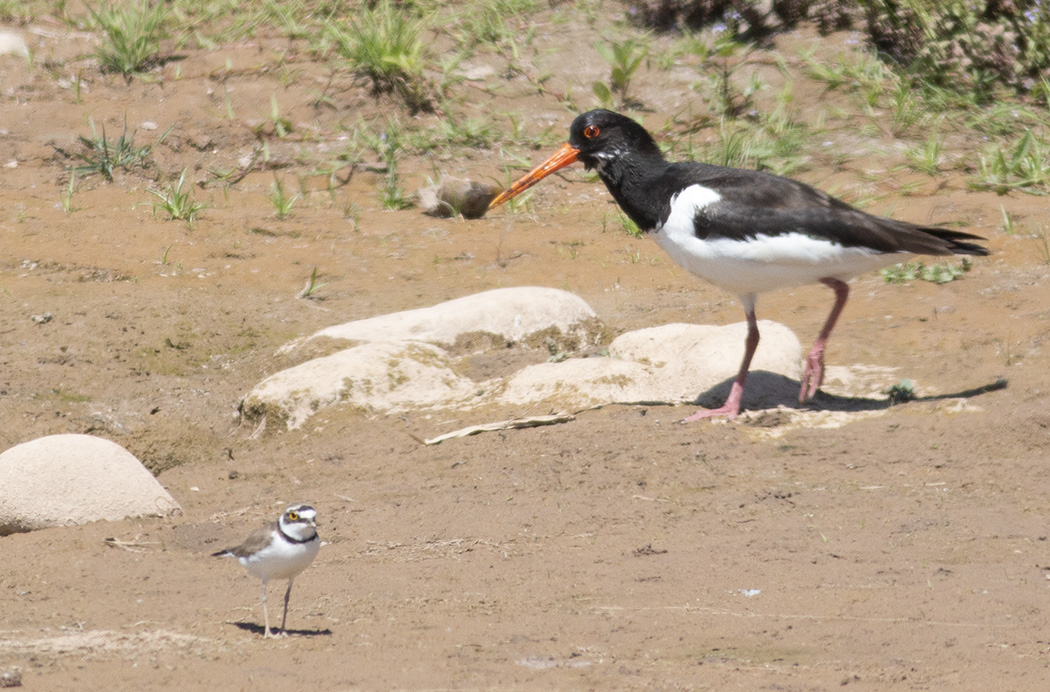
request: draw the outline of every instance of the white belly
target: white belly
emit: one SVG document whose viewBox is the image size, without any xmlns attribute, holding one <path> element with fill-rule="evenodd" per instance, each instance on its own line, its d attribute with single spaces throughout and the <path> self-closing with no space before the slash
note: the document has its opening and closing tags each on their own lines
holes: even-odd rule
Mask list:
<svg viewBox="0 0 1050 692">
<path fill-rule="evenodd" d="M 276 541 L 261 551 L 250 556 L 238 558 L 240 562 L 252 576 L 263 580 L 274 579 L 289 579 L 295 577 L 309 566 L 317 556 L 321 541 L 317 539 L 304 544 L 294 544 L 283 541 Z"/>
<path fill-rule="evenodd" d="M 651 235 L 674 261 L 688 271 L 736 295 L 757 294 L 774 290 L 819 282 L 823 277 L 847 281 L 862 273 L 905 261 L 909 256 L 903 253 L 880 253 L 864 248 L 844 247 L 796 233 L 774 236 L 760 235 L 744 241 L 725 239 L 706 240 L 667 232 L 666 227 Z"/>
<path fill-rule="evenodd" d="M 667 252 L 671 259 L 688 271 L 738 296 L 752 295 L 779 289 L 814 283 L 826 277 L 847 281 L 862 273 L 904 261 L 910 256 L 904 253 L 881 253 L 867 248 L 847 247 L 800 233 L 787 233 L 776 235 L 759 234 L 744 240 L 723 238 L 701 239 L 696 236 L 694 222 L 698 211 L 722 199 L 716 191 L 695 184 L 685 189 L 672 200 L 670 215 L 664 224 L 653 231 L 652 238 Z"/>
</svg>

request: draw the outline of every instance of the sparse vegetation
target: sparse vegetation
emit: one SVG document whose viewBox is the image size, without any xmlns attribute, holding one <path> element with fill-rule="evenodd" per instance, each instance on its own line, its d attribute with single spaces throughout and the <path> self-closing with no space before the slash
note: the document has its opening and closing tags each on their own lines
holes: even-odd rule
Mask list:
<svg viewBox="0 0 1050 692">
<path fill-rule="evenodd" d="M 937 2 L 930 0 L 910 0 L 903 2 L 877 0 L 871 4 L 867 20 L 867 33 L 872 44 L 896 64 L 904 67 L 913 87 L 926 85 L 966 94 L 981 103 L 989 102 L 999 87 L 1005 84 L 1021 92 L 1030 92 L 1032 81 L 1050 75 L 1050 8 L 1045 3 Z"/>
<path fill-rule="evenodd" d="M 293 205 L 300 199 L 301 195 L 297 194 L 293 196 L 289 196 L 285 190 L 284 179 L 275 175 L 273 183 L 271 185 L 269 198 L 275 210 L 279 220 L 284 220 L 290 215 Z"/>
<path fill-rule="evenodd" d="M 154 148 L 166 138 L 174 126 L 168 128 L 152 145 L 136 146 L 134 142 L 134 133 L 128 135 L 126 119 L 120 137 L 115 141 L 108 139 L 104 125 L 101 134 L 97 133 L 93 120 L 89 122 L 92 132 L 91 138 L 80 136 L 77 138 L 85 151 L 70 153 L 56 146 L 56 150 L 65 157 L 83 161 L 82 165 L 75 167 L 74 172 L 86 175 L 99 174 L 112 183 L 114 171 L 136 167 L 146 167 L 149 163 L 149 158 Z"/>
<path fill-rule="evenodd" d="M 62 194 L 61 199 L 62 207 L 67 215 L 72 213 L 75 209 L 73 205 L 73 197 L 76 191 L 76 172 L 74 169 L 70 174 L 69 180 L 65 189 Z"/>
<path fill-rule="evenodd" d="M 484 116 L 474 117 L 459 117 L 451 115 L 440 119 L 430 128 L 416 130 L 407 134 L 406 138 L 412 148 L 424 153 L 440 148 L 451 150 L 464 147 L 485 149 L 491 147 L 499 138 L 499 130 L 491 119 Z"/>
<path fill-rule="evenodd" d="M 7 24 L 23 24 L 28 22 L 33 16 L 31 4 L 23 0 L 0 0 L 0 22 Z"/>
<path fill-rule="evenodd" d="M 1034 232 L 1031 236 L 1036 248 L 1040 260 L 1043 265 L 1050 266 L 1050 237 L 1048 237 L 1047 225 L 1042 225 L 1039 231 Z"/>
<path fill-rule="evenodd" d="M 1046 194 L 1050 189 L 1050 145 L 1044 137 L 1036 135 L 1031 129 L 1027 129 L 1021 137 L 1012 147 L 999 144 L 979 157 L 979 167 L 977 179 L 972 185 L 977 188 L 993 190 L 1001 194 L 1016 190 L 1034 194 Z"/>
<path fill-rule="evenodd" d="M 162 191 L 151 188 L 146 191 L 155 197 L 156 201 L 152 202 L 154 212 L 161 211 L 167 215 L 170 220 L 184 220 L 192 227 L 198 213 L 204 208 L 203 204 L 195 201 L 191 189 L 185 187 L 186 181 L 186 171 L 184 170 L 176 183 L 169 184 L 166 190 Z"/>
<path fill-rule="evenodd" d="M 649 54 L 650 49 L 644 39 L 628 39 L 621 41 L 595 44 L 595 48 L 598 53 L 610 66 L 611 70 L 609 83 L 597 82 L 593 83 L 593 90 L 603 107 L 613 107 L 614 103 L 618 108 L 635 104 L 628 93 L 631 80 Z"/>
<path fill-rule="evenodd" d="M 424 70 L 432 57 L 423 38 L 425 22 L 417 7 L 411 3 L 399 4 L 389 0 L 379 0 L 373 4 L 362 4 L 354 15 L 344 21 L 332 21 L 324 24 L 324 35 L 338 55 L 348 63 L 351 70 L 370 82 L 373 95 L 393 94 L 399 97 L 412 113 L 434 111 L 436 94 L 433 86 L 424 75 Z"/>
<path fill-rule="evenodd" d="M 314 266 L 310 276 L 307 280 L 302 290 L 295 296 L 300 299 L 315 299 L 318 297 L 314 294 L 321 288 L 328 284 L 327 283 L 318 281 L 318 268 Z"/>
<path fill-rule="evenodd" d="M 938 131 L 932 131 L 926 140 L 907 152 L 910 165 L 916 170 L 932 176 L 939 172 L 944 159 L 943 150 L 943 138 Z"/>
<path fill-rule="evenodd" d="M 168 13 L 168 5 L 162 2 L 151 3 L 146 0 L 135 0 L 129 3 L 120 5 L 103 2 L 94 7 L 88 6 L 90 14 L 96 26 L 102 30 L 104 37 L 95 53 L 102 70 L 121 73 L 126 79 L 157 64 L 159 53 L 159 43 L 162 36 L 163 26 Z"/>
<path fill-rule="evenodd" d="M 370 132 L 362 132 L 361 135 L 367 145 L 380 159 L 385 169 L 384 181 L 380 191 L 380 195 L 384 209 L 393 210 L 405 209 L 411 207 L 413 203 L 410 197 L 403 188 L 398 171 L 398 162 L 403 153 L 402 144 L 402 129 L 395 121 L 391 120 L 386 123 L 385 129 L 377 135 Z"/>
<path fill-rule="evenodd" d="M 947 91 L 975 103 L 989 103 L 997 90 L 1005 85 L 1020 93 L 1030 93 L 1041 80 L 1050 77 L 1050 9 L 1045 2 L 940 2 L 936 0 L 845 0 L 827 3 L 787 2 L 769 4 L 753 0 L 738 2 L 673 1 L 657 3 L 640 3 L 631 17 L 641 25 L 663 31 L 675 28 L 715 28 L 733 39 L 751 42 L 792 26 L 804 18 L 815 22 L 822 31 L 851 28 L 862 32 L 869 46 L 906 80 L 910 89 Z M 885 81 L 864 79 L 862 83 L 872 86 Z M 828 79 L 831 89 L 844 85 Z M 868 98 L 878 95 L 868 91 Z"/>
<path fill-rule="evenodd" d="M 634 221 L 620 211 L 614 212 L 617 225 L 623 233 L 633 238 L 640 238 L 645 234 Z M 606 233 L 608 226 L 608 214 L 602 217 L 602 231 Z"/>
<path fill-rule="evenodd" d="M 891 406 L 905 403 L 915 400 L 917 396 L 913 381 L 909 379 L 902 379 L 900 382 L 892 386 L 886 391 L 887 397 Z"/>
<path fill-rule="evenodd" d="M 916 261 L 900 264 L 885 268 L 881 272 L 884 279 L 888 283 L 904 283 L 916 280 L 920 280 L 938 284 L 948 283 L 959 278 L 972 269 L 972 263 L 964 257 L 958 265 L 954 266 L 944 263 L 937 263 L 928 265 L 921 261 Z"/>
<path fill-rule="evenodd" d="M 276 95 L 271 94 L 270 102 L 271 106 L 269 121 L 273 134 L 279 138 L 286 137 L 292 130 L 292 122 L 281 114 L 280 107 L 277 101 Z"/>
</svg>

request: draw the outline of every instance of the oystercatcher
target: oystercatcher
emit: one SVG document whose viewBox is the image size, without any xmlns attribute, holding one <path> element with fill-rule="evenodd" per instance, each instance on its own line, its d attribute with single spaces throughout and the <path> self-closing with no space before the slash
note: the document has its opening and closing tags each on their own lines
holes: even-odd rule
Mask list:
<svg viewBox="0 0 1050 692">
<path fill-rule="evenodd" d="M 848 281 L 861 273 L 904 261 L 910 255 L 988 255 L 987 249 L 970 241 L 986 240 L 976 235 L 934 226 L 918 225 L 865 213 L 806 184 L 768 173 L 693 162 L 668 162 L 650 134 L 638 123 L 616 112 L 595 109 L 577 116 L 571 125 L 569 140 L 555 153 L 492 200 L 490 209 L 514 197 L 552 173 L 576 161 L 596 171 L 619 206 L 683 268 L 736 295 L 745 309 L 748 327 L 742 364 L 723 407 L 699 411 L 682 422 L 717 416 L 737 417 L 750 364 L 760 339 L 755 314 L 757 296 L 762 292 L 820 282 L 835 291 L 835 304 L 806 359 L 799 398 L 800 404 L 814 396 L 823 382 L 825 349 L 831 332 L 849 297 Z"/>
</svg>

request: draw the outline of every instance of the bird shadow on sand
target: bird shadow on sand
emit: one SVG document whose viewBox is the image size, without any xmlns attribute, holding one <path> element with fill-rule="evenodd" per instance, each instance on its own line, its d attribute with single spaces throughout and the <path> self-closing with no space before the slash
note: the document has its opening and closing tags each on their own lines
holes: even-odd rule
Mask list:
<svg viewBox="0 0 1050 692">
<path fill-rule="evenodd" d="M 913 402 L 930 402 L 953 399 L 970 399 L 1008 387 L 1007 380 L 1000 378 L 991 383 L 956 392 L 926 396 L 908 396 L 906 392 L 880 398 L 845 396 L 833 394 L 821 390 L 810 400 L 804 404 L 799 403 L 798 396 L 801 385 L 800 381 L 767 371 L 754 371 L 749 374 L 742 402 L 742 410 L 759 411 L 781 407 L 803 410 L 837 412 L 857 412 L 885 410 L 893 406 Z M 699 406 L 710 408 L 720 406 L 728 397 L 734 379 L 728 379 L 698 396 L 694 403 Z"/>
<path fill-rule="evenodd" d="M 288 629 L 282 631 L 289 636 L 304 637 L 329 636 L 333 634 L 331 630 L 327 628 L 323 629 Z M 261 637 L 265 634 L 265 627 L 256 623 L 244 622 L 230 622 L 226 623 Z"/>
</svg>

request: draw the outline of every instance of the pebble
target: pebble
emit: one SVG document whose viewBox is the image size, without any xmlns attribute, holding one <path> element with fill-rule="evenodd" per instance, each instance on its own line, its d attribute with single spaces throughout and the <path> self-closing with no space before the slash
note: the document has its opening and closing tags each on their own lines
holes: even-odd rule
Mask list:
<svg viewBox="0 0 1050 692">
<path fill-rule="evenodd" d="M 16 668 L 12 668 L 0 674 L 0 688 L 5 688 L 20 687 L 22 684 L 22 678 L 21 671 Z"/>
<path fill-rule="evenodd" d="M 29 52 L 27 47 L 23 39 L 18 34 L 10 32 L 0 32 L 0 56 L 5 54 L 14 55 L 28 56 Z"/>
</svg>

